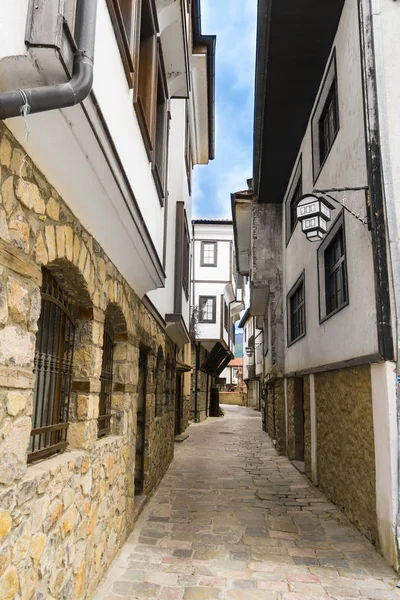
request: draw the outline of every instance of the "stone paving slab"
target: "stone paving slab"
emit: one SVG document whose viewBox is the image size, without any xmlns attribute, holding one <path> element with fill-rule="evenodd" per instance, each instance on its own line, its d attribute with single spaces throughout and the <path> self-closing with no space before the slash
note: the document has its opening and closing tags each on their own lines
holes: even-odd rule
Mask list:
<svg viewBox="0 0 400 600">
<path fill-rule="evenodd" d="M 251 409 L 227 405 L 224 418 L 208 420 L 190 427 L 190 438 L 175 450 L 175 457 L 164 479 L 137 522 L 135 529 L 110 569 L 103 584 L 95 596 L 95 600 L 325 600 L 400 600 L 400 590 L 395 588 L 399 578 L 372 546 L 323 495 L 284 457 L 278 456 L 269 438 L 261 429 L 260 415 Z"/>
</svg>

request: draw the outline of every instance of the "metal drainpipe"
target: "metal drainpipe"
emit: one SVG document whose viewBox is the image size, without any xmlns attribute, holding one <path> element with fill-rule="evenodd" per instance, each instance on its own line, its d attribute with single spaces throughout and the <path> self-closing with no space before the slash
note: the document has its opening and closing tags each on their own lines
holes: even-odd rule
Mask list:
<svg viewBox="0 0 400 600">
<path fill-rule="evenodd" d="M 390 356 L 390 346 L 388 356 L 383 356 L 384 360 L 396 360 L 397 380 L 400 378 L 399 349 L 400 283 L 398 275 L 400 271 L 400 250 L 397 227 L 396 200 L 393 195 L 392 187 L 384 185 L 383 164 L 387 159 L 387 147 L 380 144 L 380 134 L 381 128 L 387 131 L 389 126 L 385 112 L 379 114 L 376 61 L 379 57 L 379 53 L 375 53 L 375 48 L 380 36 L 379 28 L 374 27 L 374 12 L 371 0 L 359 0 L 358 6 L 359 10 L 360 34 L 365 118 L 367 137 L 367 154 L 370 164 L 370 168 L 375 175 L 370 182 L 371 206 L 374 210 L 373 196 L 377 195 L 382 197 L 382 204 L 381 213 L 385 212 L 385 228 L 381 227 L 377 235 L 383 236 L 382 244 L 385 248 L 388 240 L 388 249 L 391 265 L 395 311 L 395 349 L 394 356 Z M 398 557 L 400 554 L 400 542 L 399 538 L 400 524 L 400 488 L 398 484 L 397 495 L 397 502 L 396 542 Z M 400 386 L 397 385 L 397 411 L 398 453 L 400 448 Z M 398 472 L 398 481 L 400 481 L 400 460 L 398 460 L 397 468 Z M 384 90 L 380 90 L 380 94 L 384 94 Z"/>
<path fill-rule="evenodd" d="M 84 100 L 91 90 L 93 82 L 93 70 L 97 7 L 97 0 L 81 0 L 77 3 L 75 37 L 77 48 L 74 58 L 72 77 L 69 82 L 57 85 L 43 86 L 12 91 L 0 92 L 0 120 L 20 116 L 22 107 L 27 103 L 29 107 L 29 114 L 48 111 L 76 105 Z"/>
</svg>

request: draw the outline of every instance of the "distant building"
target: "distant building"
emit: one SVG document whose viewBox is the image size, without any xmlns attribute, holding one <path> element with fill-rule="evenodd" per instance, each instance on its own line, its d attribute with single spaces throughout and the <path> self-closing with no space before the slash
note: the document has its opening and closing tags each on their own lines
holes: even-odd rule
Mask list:
<svg viewBox="0 0 400 600">
<path fill-rule="evenodd" d="M 231 220 L 192 220 L 193 233 L 192 270 L 192 304 L 196 325 L 192 348 L 192 396 L 193 416 L 195 420 L 203 420 L 208 414 L 211 387 L 216 386 L 223 370 L 234 357 L 235 337 L 235 324 L 242 306 L 241 299 L 237 300 L 237 284 L 234 277 L 233 229 Z"/>
</svg>

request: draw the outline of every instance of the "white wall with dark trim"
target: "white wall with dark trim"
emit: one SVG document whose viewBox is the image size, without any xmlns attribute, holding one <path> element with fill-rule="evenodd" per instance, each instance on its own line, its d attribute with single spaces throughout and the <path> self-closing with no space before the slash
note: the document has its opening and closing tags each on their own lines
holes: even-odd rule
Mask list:
<svg viewBox="0 0 400 600">
<path fill-rule="evenodd" d="M 371 235 L 367 227 L 345 212 L 344 219 L 349 301 L 347 306 L 321 323 L 319 286 L 325 286 L 318 272 L 318 243 L 312 243 L 307 240 L 298 223 L 287 245 L 284 238 L 284 286 L 285 312 L 287 294 L 300 275 L 305 270 L 306 335 L 286 349 L 285 372 L 300 371 L 377 353 L 378 349 L 376 322 L 374 276 Z M 339 116 L 339 131 L 318 177 L 314 183 L 313 168 L 311 118 L 307 127 L 301 147 L 303 194 L 318 189 L 366 186 L 367 182 L 365 140 L 357 3 L 348 1 L 345 5 L 332 51 L 336 54 Z M 366 216 L 366 201 L 364 191 L 333 194 L 339 201 L 346 197 L 349 208 L 362 216 Z M 342 209 L 338 204 L 332 215 L 331 228 Z M 285 220 L 287 214 L 285 203 L 290 201 L 288 193 L 282 208 Z M 298 157 L 293 165 L 294 175 L 298 162 Z M 322 81 L 319 96 L 324 87 Z M 288 192 L 292 184 L 288 181 Z M 287 315 L 284 323 L 287 329 Z"/>
</svg>

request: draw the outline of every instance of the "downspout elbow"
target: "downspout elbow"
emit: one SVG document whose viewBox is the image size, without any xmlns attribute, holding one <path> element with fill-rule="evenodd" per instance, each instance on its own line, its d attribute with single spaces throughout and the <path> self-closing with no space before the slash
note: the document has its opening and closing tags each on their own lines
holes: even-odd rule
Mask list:
<svg viewBox="0 0 400 600">
<path fill-rule="evenodd" d="M 83 101 L 91 91 L 93 83 L 93 61 L 97 6 L 97 0 L 81 0 L 77 17 L 77 29 L 76 36 L 78 48 L 74 58 L 73 75 L 69 82 L 58 85 L 43 86 L 21 90 L 8 91 L 0 93 L 0 120 L 21 116 L 25 105 L 28 105 L 28 114 L 50 111 L 73 106 Z"/>
</svg>

